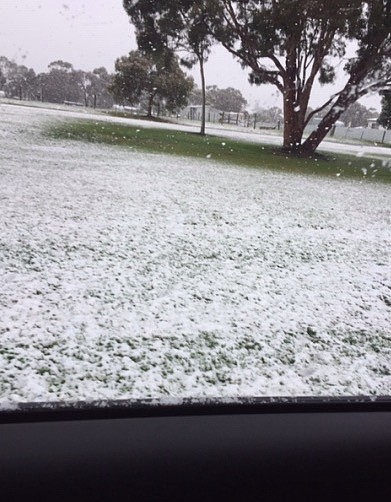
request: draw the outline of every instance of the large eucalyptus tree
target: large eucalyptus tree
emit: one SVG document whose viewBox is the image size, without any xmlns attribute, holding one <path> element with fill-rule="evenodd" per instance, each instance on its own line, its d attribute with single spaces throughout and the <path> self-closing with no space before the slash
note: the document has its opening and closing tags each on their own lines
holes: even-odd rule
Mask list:
<svg viewBox="0 0 391 502">
<path fill-rule="evenodd" d="M 242 1 L 210 0 L 208 12 L 211 34 L 250 71 L 250 81 L 257 84 L 272 84 L 282 93 L 284 102 L 284 150 L 312 153 L 318 146 L 343 112 L 353 103 L 370 92 L 376 92 L 391 86 L 391 0 L 385 0 L 269 0 L 248 0 Z M 309 103 L 314 84 L 317 78 L 322 84 L 333 83 L 336 77 L 336 65 L 342 64 L 346 76 L 344 84 L 319 107 L 309 112 Z M 303 142 L 304 129 L 312 117 L 325 108 L 329 109 L 316 128 Z M 347 47 L 356 49 L 354 55 L 347 57 Z"/>
<path fill-rule="evenodd" d="M 152 50 L 158 50 L 159 46 L 190 47 L 203 68 L 204 54 L 208 51 L 212 40 L 219 42 L 250 72 L 250 81 L 255 84 L 272 84 L 282 93 L 284 102 L 284 150 L 312 153 L 318 146 L 344 111 L 353 103 L 368 93 L 382 91 L 391 87 L 391 0 L 254 0 L 194 0 L 124 0 L 124 6 L 135 24 L 139 43 L 148 44 Z M 336 65 L 346 72 L 344 83 L 319 107 L 310 111 L 309 104 L 314 85 L 317 80 L 322 84 L 330 84 L 336 81 Z M 304 129 L 313 116 L 324 109 L 328 110 L 316 128 L 307 139 L 303 140 Z M 354 55 L 347 54 L 354 48 Z"/>
</svg>

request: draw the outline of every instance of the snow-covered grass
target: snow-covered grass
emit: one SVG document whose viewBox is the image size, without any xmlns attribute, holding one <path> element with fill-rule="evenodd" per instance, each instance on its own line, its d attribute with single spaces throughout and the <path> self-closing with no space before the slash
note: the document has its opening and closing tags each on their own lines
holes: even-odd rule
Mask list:
<svg viewBox="0 0 391 502">
<path fill-rule="evenodd" d="M 391 355 L 390 314 L 391 297 L 390 262 L 390 185 L 228 166 L 203 159 L 137 152 L 125 147 L 49 139 L 41 133 L 55 117 L 45 110 L 1 105 L 0 136 L 0 283 L 0 401 L 25 401 L 177 396 L 356 395 L 390 394 L 391 387 L 390 362 Z M 56 112 L 62 122 L 73 115 Z"/>
</svg>

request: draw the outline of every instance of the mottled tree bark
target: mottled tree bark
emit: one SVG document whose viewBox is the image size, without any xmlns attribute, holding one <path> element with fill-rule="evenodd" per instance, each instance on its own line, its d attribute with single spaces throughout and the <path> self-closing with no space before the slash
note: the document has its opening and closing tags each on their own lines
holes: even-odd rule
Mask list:
<svg viewBox="0 0 391 502">
<path fill-rule="evenodd" d="M 204 65 L 204 60 L 202 56 L 199 56 L 199 60 L 201 79 L 202 102 L 201 120 L 201 124 L 200 135 L 204 136 L 205 134 L 206 111 L 206 86 L 205 82 Z"/>
</svg>

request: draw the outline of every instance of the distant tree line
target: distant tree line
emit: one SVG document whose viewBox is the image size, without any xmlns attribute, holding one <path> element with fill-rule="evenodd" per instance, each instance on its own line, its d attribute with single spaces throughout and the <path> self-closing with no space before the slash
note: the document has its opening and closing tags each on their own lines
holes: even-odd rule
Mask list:
<svg viewBox="0 0 391 502">
<path fill-rule="evenodd" d="M 206 104 L 211 106 L 221 111 L 239 113 L 244 111 L 247 104 L 247 100 L 243 96 L 240 90 L 230 87 L 223 89 L 217 88 L 219 87 L 215 85 L 205 87 Z M 202 89 L 195 86 L 189 98 L 189 104 L 202 106 Z"/>
<path fill-rule="evenodd" d="M 254 108 L 253 113 L 257 115 L 257 120 L 262 123 L 273 124 L 277 124 L 278 122 L 282 123 L 283 117 L 283 112 L 279 107 L 275 106 L 267 108 L 262 107 L 257 103 Z"/>
<path fill-rule="evenodd" d="M 379 114 L 376 109 L 372 108 L 368 108 L 358 102 L 354 102 L 342 113 L 339 119 L 347 127 L 366 127 L 368 124 L 368 120 L 378 118 Z M 328 107 L 318 113 L 317 117 L 323 118 L 329 111 L 329 107 Z"/>
<path fill-rule="evenodd" d="M 185 74 L 179 66 L 184 60 L 177 57 L 170 51 L 162 52 L 137 50 L 117 59 L 113 76 L 103 67 L 99 67 L 90 72 L 74 69 L 71 63 L 59 60 L 49 63 L 47 72 L 36 74 L 34 70 L 23 65 L 19 65 L 4 56 L 0 56 L 0 89 L 6 97 L 29 100 L 38 100 L 56 103 L 76 103 L 91 107 L 110 108 L 115 104 L 136 106 L 150 116 L 154 113 L 172 113 L 179 110 L 188 104 L 201 106 L 205 97 L 205 103 L 221 111 L 239 113 L 245 111 L 247 102 L 240 91 L 231 87 L 221 89 L 215 85 L 205 86 L 204 91 L 195 85 L 193 79 Z M 366 107 L 354 101 L 340 116 L 340 120 L 350 127 L 366 127 L 369 119 L 378 118 L 376 109 Z M 283 122 L 283 110 L 277 107 L 263 108 L 256 104 L 253 112 L 257 122 L 275 124 Z M 391 92 L 386 90 L 382 92 L 382 111 L 377 122 L 387 128 L 391 128 Z M 317 117 L 322 118 L 329 114 L 332 104 L 317 112 Z M 313 109 L 308 106 L 307 113 L 313 116 Z"/>
<path fill-rule="evenodd" d="M 59 60 L 49 64 L 47 72 L 37 74 L 34 70 L 23 65 L 19 65 L 4 56 L 0 56 L 0 90 L 4 92 L 6 97 L 27 100 L 37 100 L 55 103 L 73 102 L 93 107 L 108 108 L 113 106 L 113 97 L 108 88 L 112 82 L 112 77 L 104 67 L 96 68 L 91 72 L 74 69 L 71 63 Z"/>
<path fill-rule="evenodd" d="M 75 69 L 71 63 L 60 60 L 49 63 L 47 72 L 37 73 L 32 69 L 0 56 L 0 90 L 9 98 L 57 103 L 76 103 L 88 107 L 111 108 L 114 104 L 135 107 L 149 116 L 178 112 L 188 104 L 202 105 L 202 90 L 196 86 L 193 79 L 182 70 L 181 65 L 189 67 L 189 61 L 177 57 L 172 51 L 154 52 L 135 50 L 115 61 L 115 71 L 112 75 L 103 67 L 96 68 L 91 72 Z M 243 112 L 247 102 L 239 90 L 231 87 L 221 89 L 214 85 L 206 87 L 207 103 L 219 110 L 226 112 Z"/>
</svg>

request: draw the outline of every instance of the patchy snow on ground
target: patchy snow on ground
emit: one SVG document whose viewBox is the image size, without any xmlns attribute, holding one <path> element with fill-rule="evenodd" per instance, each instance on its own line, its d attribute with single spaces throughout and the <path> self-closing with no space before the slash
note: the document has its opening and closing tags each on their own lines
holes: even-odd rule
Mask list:
<svg viewBox="0 0 391 502">
<path fill-rule="evenodd" d="M 391 392 L 391 366 L 390 185 L 288 174 L 223 165 L 210 161 L 136 152 L 122 147 L 50 140 L 41 135 L 41 127 L 51 121 L 74 115 L 0 104 L 0 402 L 178 396 L 379 395 Z"/>
</svg>

